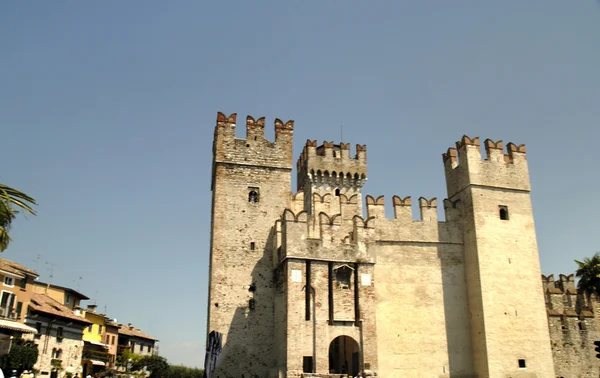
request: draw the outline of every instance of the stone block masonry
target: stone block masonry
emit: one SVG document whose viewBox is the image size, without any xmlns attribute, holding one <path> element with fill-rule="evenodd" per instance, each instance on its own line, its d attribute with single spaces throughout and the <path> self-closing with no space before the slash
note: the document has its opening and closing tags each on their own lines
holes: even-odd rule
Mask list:
<svg viewBox="0 0 600 378">
<path fill-rule="evenodd" d="M 246 138 L 235 138 L 236 115 L 218 114 L 215 130 L 212 183 L 213 198 L 212 211 L 208 331 L 223 332 L 223 348 L 214 377 L 318 377 L 352 375 L 395 377 L 534 377 L 577 376 L 582 370 L 566 362 L 573 355 L 578 364 L 591 367 L 587 352 L 574 346 L 589 340 L 596 332 L 585 312 L 578 313 L 586 333 L 574 333 L 557 344 L 557 318 L 545 302 L 536 241 L 525 146 L 509 143 L 505 154 L 502 141 L 485 140 L 485 159 L 481 155 L 479 138 L 464 137 L 443 155 L 448 195 L 445 200 L 419 198 L 420 219 L 413 219 L 411 196 L 393 196 L 394 219 L 385 218 L 385 197 L 363 196 L 362 187 L 368 175 L 366 145 L 356 145 L 354 156 L 349 144 L 308 140 L 297 162 L 297 193 L 291 191 L 293 121 L 275 120 L 275 141 L 264 139 L 265 118 L 246 117 Z M 438 203 L 445 210 L 445 221 L 437 220 Z"/>
</svg>

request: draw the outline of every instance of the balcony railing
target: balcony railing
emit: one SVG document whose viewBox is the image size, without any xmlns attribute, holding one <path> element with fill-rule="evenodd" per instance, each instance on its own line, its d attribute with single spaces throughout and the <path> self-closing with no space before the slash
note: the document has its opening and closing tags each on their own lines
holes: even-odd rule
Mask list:
<svg viewBox="0 0 600 378">
<path fill-rule="evenodd" d="M 0 317 L 5 318 L 11 319 L 15 320 L 18 319 L 18 315 L 14 310 L 13 308 L 8 307 L 4 307 L 0 306 Z"/>
<path fill-rule="evenodd" d="M 100 360 L 98 361 L 109 362 L 111 357 L 110 353 L 100 351 L 90 350 L 85 350 L 84 348 L 83 354 L 83 358 L 85 359 Z"/>
</svg>

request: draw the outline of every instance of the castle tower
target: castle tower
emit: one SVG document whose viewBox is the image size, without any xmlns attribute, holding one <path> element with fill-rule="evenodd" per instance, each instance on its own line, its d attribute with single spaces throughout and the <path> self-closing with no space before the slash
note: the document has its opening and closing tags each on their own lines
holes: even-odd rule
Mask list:
<svg viewBox="0 0 600 378">
<path fill-rule="evenodd" d="M 272 228 L 288 205 L 291 187 L 293 121 L 284 122 L 275 119 L 275 142 L 264 139 L 264 118 L 247 117 L 247 138 L 241 139 L 235 138 L 236 114 L 228 116 L 218 112 L 213 149 L 211 245 L 207 336 L 212 330 L 223 334 L 222 349 L 214 377 L 272 377 L 276 362 L 273 356 L 274 312 L 274 297 L 272 252 L 275 238 Z"/>
<path fill-rule="evenodd" d="M 527 376 L 554 377 L 553 363 L 546 312 L 540 276 L 540 265 L 530 195 L 530 185 L 525 146 L 508 143 L 508 154 L 504 154 L 502 142 L 485 141 L 486 159 L 482 161 L 479 138 L 470 139 L 466 136 L 443 156 L 449 200 L 461 211 L 463 233 L 468 301 L 470 315 L 474 370 L 479 377 L 499 378 L 526 372 Z"/>
<path fill-rule="evenodd" d="M 356 156 L 351 157 L 350 144 L 335 144 L 331 142 L 324 142 L 321 146 L 317 146 L 317 141 L 308 140 L 297 163 L 297 183 L 298 191 L 304 191 L 305 209 L 310 215 L 317 215 L 321 212 L 332 215 L 341 214 L 343 219 L 349 220 L 355 215 L 362 216 L 362 202 L 361 189 L 367 177 L 366 154 L 366 145 L 356 145 Z"/>
</svg>

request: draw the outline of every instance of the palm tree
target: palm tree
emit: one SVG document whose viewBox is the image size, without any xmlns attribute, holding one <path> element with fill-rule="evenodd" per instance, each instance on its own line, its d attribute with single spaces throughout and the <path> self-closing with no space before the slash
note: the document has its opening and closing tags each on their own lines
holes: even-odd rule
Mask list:
<svg viewBox="0 0 600 378">
<path fill-rule="evenodd" d="M 0 252 L 4 251 L 8 246 L 11 240 L 8 232 L 9 232 L 12 223 L 19 211 L 15 208 L 19 208 L 24 212 L 32 215 L 36 215 L 36 213 L 32 206 L 36 205 L 36 202 L 33 198 L 22 192 L 0 183 Z"/>
<path fill-rule="evenodd" d="M 576 275 L 579 279 L 577 287 L 579 291 L 585 294 L 589 302 L 592 294 L 596 295 L 596 297 L 600 297 L 600 252 L 598 252 L 590 258 L 586 257 L 583 262 L 575 260 L 579 268 L 576 271 Z"/>
</svg>

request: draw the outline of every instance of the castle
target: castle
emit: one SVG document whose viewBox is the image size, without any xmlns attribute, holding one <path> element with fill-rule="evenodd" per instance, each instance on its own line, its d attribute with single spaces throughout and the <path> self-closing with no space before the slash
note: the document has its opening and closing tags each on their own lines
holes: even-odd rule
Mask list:
<svg viewBox="0 0 600 378">
<path fill-rule="evenodd" d="M 297 192 L 291 193 L 293 121 L 275 120 L 275 141 L 264 138 L 265 118 L 246 117 L 246 139 L 235 138 L 236 116 L 218 113 L 213 146 L 211 251 L 207 331 L 222 333 L 222 348 L 213 376 L 227 378 L 322 376 L 359 373 L 388 377 L 556 377 L 548 317 L 552 305 L 546 303 L 542 281 L 531 202 L 529 177 L 525 146 L 509 143 L 505 154 L 502 142 L 484 141 L 485 157 L 481 152 L 479 138 L 464 137 L 443 155 L 448 199 L 439 202 L 445 212 L 445 221 L 438 220 L 437 199 L 418 198 L 420 220 L 412 219 L 412 197 L 392 197 L 394 219 L 386 219 L 384 197 L 363 196 L 361 189 L 367 177 L 367 146 L 357 145 L 354 157 L 349 144 L 307 142 L 297 162 Z M 567 358 L 572 352 L 560 350 Z"/>
</svg>

